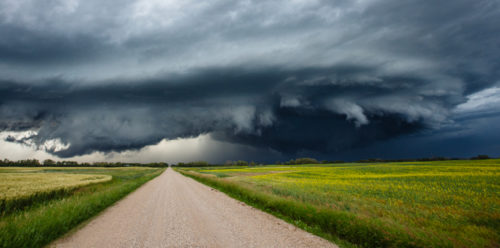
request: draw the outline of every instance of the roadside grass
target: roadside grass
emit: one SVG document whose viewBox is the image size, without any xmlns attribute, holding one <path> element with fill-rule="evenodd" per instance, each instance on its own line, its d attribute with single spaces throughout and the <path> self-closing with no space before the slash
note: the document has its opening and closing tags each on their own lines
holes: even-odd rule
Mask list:
<svg viewBox="0 0 500 248">
<path fill-rule="evenodd" d="M 316 234 L 338 243 L 339 239 L 363 247 L 500 247 L 500 160 L 483 160 L 481 161 L 455 161 L 365 164 L 337 164 L 330 166 L 270 166 L 231 168 L 176 168 L 183 174 L 222 191 L 230 196 L 273 214 Z M 226 174 L 224 178 L 216 177 L 220 173 Z"/>
<path fill-rule="evenodd" d="M 88 219 L 94 216 L 142 185 L 160 174 L 165 169 L 127 167 L 129 168 L 45 168 L 34 171 L 43 174 L 55 173 L 108 175 L 113 178 L 108 181 L 80 186 L 56 197 L 40 197 L 30 205 L 18 208 L 0 217 L 0 247 L 43 247 Z M 21 170 L 16 173 L 23 173 Z"/>
</svg>

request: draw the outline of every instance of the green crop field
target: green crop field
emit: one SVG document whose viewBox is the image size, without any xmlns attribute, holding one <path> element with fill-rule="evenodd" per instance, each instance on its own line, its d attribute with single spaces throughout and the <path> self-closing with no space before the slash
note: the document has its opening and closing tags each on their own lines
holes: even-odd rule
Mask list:
<svg viewBox="0 0 500 248">
<path fill-rule="evenodd" d="M 106 208 L 146 182 L 160 174 L 164 169 L 140 167 L 99 168 L 87 167 L 66 168 L 56 167 L 34 167 L 30 168 L 12 167 L 0 168 L 0 247 L 40 247 L 46 245 Z"/>
<path fill-rule="evenodd" d="M 177 170 L 186 175 L 217 188 L 230 195 L 285 219 L 312 232 L 337 242 L 348 241 L 347 246 L 351 245 L 369 247 L 500 247 L 500 160 L 490 160 L 387 163 L 368 164 L 354 163 L 327 165 L 235 167 L 228 168 L 181 168 Z"/>
</svg>

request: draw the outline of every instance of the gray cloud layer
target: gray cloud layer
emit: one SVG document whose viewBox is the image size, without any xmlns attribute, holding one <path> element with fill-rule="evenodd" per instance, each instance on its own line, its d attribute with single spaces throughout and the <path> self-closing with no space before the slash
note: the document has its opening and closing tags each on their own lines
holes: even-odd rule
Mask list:
<svg viewBox="0 0 500 248">
<path fill-rule="evenodd" d="M 291 154 L 305 150 L 320 152 L 340 151 L 428 129 L 438 130 L 454 121 L 454 108 L 466 101 L 466 96 L 500 83 L 500 29 L 497 24 L 500 19 L 499 1 L 317 1 L 221 1 L 52 1 L 43 4 L 38 1 L 1 1 L 0 9 L 0 130 L 37 130 L 37 134 L 29 138 L 39 144 L 56 139 L 70 145 L 69 149 L 51 152 L 66 157 L 100 151 L 106 152 L 140 148 L 166 138 L 191 137 L 206 133 L 217 139 L 267 148 Z"/>
</svg>

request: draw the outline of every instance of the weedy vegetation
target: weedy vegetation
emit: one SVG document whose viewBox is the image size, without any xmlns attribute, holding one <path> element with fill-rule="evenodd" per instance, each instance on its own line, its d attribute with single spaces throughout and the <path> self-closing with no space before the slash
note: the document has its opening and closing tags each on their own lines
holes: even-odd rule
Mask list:
<svg viewBox="0 0 500 248">
<path fill-rule="evenodd" d="M 105 168 L 92 168 L 80 167 L 76 168 L 46 167 L 36 167 L 30 168 L 11 167 L 7 168 L 0 168 L 0 247 L 41 247 L 46 245 L 97 214 L 146 182 L 159 175 L 165 169 L 159 168 L 135 167 Z"/>
<path fill-rule="evenodd" d="M 500 247 L 500 160 L 496 159 L 468 161 L 463 160 L 449 161 L 387 163 L 351 163 L 323 165 L 231 167 L 219 168 L 176 168 L 183 174 L 220 190 L 235 198 L 262 209 L 321 236 L 346 246 L 377 247 Z"/>
</svg>

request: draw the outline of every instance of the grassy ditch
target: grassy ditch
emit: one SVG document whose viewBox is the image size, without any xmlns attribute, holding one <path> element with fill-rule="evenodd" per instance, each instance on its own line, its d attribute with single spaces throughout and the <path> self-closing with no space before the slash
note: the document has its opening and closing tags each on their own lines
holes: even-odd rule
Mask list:
<svg viewBox="0 0 500 248">
<path fill-rule="evenodd" d="M 43 247 L 88 219 L 96 215 L 100 212 L 150 180 L 159 175 L 165 169 L 141 168 L 114 168 L 110 169 L 100 168 L 75 168 L 71 169 L 63 168 L 52 169 L 48 168 L 37 172 L 42 173 L 58 172 L 56 173 L 83 174 L 92 174 L 109 175 L 113 178 L 106 182 L 84 185 L 67 193 L 55 198 L 48 197 L 42 198 L 38 201 L 33 201 L 31 205 L 20 208 L 6 214 L 0 218 L 0 247 Z"/>
</svg>

